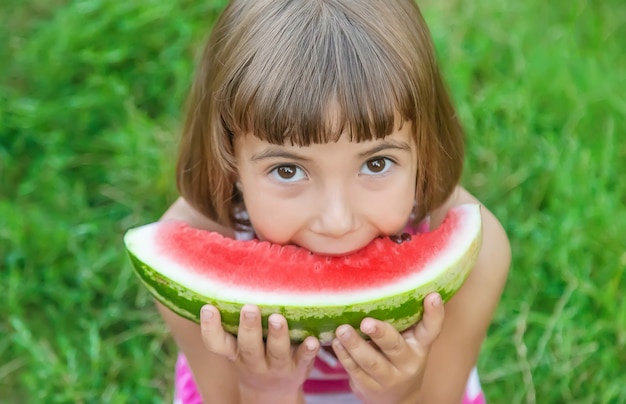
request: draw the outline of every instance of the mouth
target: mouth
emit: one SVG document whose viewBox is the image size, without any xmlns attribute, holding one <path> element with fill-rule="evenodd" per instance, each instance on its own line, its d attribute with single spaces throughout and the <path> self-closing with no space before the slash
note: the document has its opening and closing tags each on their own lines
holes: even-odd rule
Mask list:
<svg viewBox="0 0 626 404">
<path fill-rule="evenodd" d="M 347 248 L 344 249 L 340 248 L 335 249 L 331 248 L 316 249 L 310 248 L 307 246 L 300 246 L 308 250 L 309 250 L 311 254 L 328 257 L 337 258 L 349 256 L 356 253 L 364 248 L 376 239 L 373 239 L 366 243 L 357 247 Z"/>
<path fill-rule="evenodd" d="M 343 252 L 319 252 L 310 250 L 312 254 L 334 258 L 339 258 L 348 256 L 353 254 L 361 250 L 363 247 L 360 248 Z"/>
<path fill-rule="evenodd" d="M 309 250 L 313 254 L 321 256 L 332 257 L 345 257 L 353 254 L 361 250 L 378 238 L 383 238 L 388 237 L 392 241 L 398 244 L 401 244 L 405 242 L 411 241 L 412 237 L 409 233 L 404 232 L 396 235 L 381 235 L 371 240 L 367 243 L 359 247 L 345 250 L 335 251 L 328 251 L 332 249 L 326 249 L 323 251 L 319 250 L 315 250 L 307 247 L 300 246 Z"/>
</svg>

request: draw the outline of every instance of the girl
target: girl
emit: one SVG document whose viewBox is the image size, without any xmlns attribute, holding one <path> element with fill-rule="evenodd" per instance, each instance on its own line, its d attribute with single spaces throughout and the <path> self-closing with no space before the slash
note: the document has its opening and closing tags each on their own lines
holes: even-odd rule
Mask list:
<svg viewBox="0 0 626 404">
<path fill-rule="evenodd" d="M 431 40 L 423 18 L 412 0 L 233 0 L 221 15 L 207 44 L 191 91 L 177 169 L 180 197 L 163 216 L 232 237 L 255 237 L 275 243 L 298 245 L 320 255 L 346 255 L 363 247 L 377 237 L 398 235 L 408 226 L 419 232 L 437 227 L 451 206 L 479 202 L 459 185 L 463 159 L 462 131 L 436 65 Z M 505 282 L 510 260 L 509 243 L 499 222 L 487 209 L 483 209 L 484 241 L 478 262 L 465 284 L 444 309 L 437 293 L 426 297 L 423 321 L 401 334 L 386 323 L 367 317 L 359 327 L 374 343 L 367 343 L 351 326 L 340 326 L 331 347 L 322 347 L 312 336 L 296 347 L 290 346 L 287 320 L 277 314 L 270 316 L 270 331 L 266 341 L 262 339 L 259 309 L 251 305 L 243 306 L 238 338 L 224 332 L 216 307 L 204 306 L 200 327 L 158 305 L 180 349 L 177 371 L 176 400 L 180 403 L 295 403 L 299 402 L 438 403 L 482 402 L 483 398 L 474 370 L 479 350 Z"/>
</svg>

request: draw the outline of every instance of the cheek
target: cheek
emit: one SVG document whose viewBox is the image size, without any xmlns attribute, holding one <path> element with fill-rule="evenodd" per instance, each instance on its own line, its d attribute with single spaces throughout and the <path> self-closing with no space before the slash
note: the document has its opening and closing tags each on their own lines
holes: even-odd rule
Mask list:
<svg viewBox="0 0 626 404">
<path fill-rule="evenodd" d="M 372 212 L 377 215 L 380 230 L 385 234 L 395 234 L 404 230 L 408 222 L 413 209 L 413 199 L 409 201 L 403 200 L 398 200 L 393 202 L 389 201 L 384 201 L 373 206 Z"/>
<path fill-rule="evenodd" d="M 289 242 L 300 225 L 301 216 L 301 209 L 295 209 L 294 204 L 287 203 L 283 200 L 269 196 L 253 198 L 246 202 L 249 217 L 256 234 L 259 239 L 268 241 L 279 244 L 284 244 Z"/>
<path fill-rule="evenodd" d="M 376 218 L 379 229 L 386 234 L 394 234 L 403 231 L 413 211 L 415 200 L 415 196 L 414 185 L 408 183 L 403 181 L 401 185 L 393 188 L 382 194 L 374 195 L 370 195 L 368 206 L 368 210 L 372 216 Z"/>
</svg>

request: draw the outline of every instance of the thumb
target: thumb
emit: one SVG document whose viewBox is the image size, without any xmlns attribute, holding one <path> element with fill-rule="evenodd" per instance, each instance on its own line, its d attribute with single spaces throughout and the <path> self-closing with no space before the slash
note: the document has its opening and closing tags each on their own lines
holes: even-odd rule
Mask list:
<svg viewBox="0 0 626 404">
<path fill-rule="evenodd" d="M 424 301 L 424 314 L 422 320 L 416 325 L 414 329 L 410 330 L 410 334 L 405 337 L 408 343 L 412 343 L 423 355 L 427 354 L 431 346 L 442 330 L 445 316 L 444 305 L 441 296 L 437 293 L 430 293 Z"/>
</svg>

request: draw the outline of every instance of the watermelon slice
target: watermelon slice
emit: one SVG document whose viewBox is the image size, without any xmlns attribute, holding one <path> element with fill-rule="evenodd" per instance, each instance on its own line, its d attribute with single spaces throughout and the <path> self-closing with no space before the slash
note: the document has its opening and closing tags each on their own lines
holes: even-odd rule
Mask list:
<svg viewBox="0 0 626 404">
<path fill-rule="evenodd" d="M 267 317 L 272 313 L 280 313 L 287 318 L 292 341 L 301 341 L 309 335 L 316 336 L 324 345 L 333 339 L 335 329 L 342 324 L 350 324 L 357 329 L 362 319 L 368 316 L 388 321 L 401 332 L 421 319 L 423 300 L 427 294 L 438 291 L 446 302 L 462 285 L 475 263 L 481 244 L 482 223 L 479 205 L 470 204 L 453 208 L 439 227 L 431 232 L 412 235 L 409 240 L 399 243 L 388 237 L 377 238 L 358 252 L 342 257 L 319 256 L 297 246 L 282 246 L 256 240 L 243 241 L 227 238 L 217 233 L 196 229 L 177 221 L 162 221 L 131 229 L 125 234 L 124 241 L 136 273 L 147 288 L 159 301 L 183 317 L 199 323 L 200 308 L 206 303 L 213 304 L 220 310 L 224 327 L 228 332 L 237 333 L 240 309 L 246 302 L 260 306 L 264 326 L 267 331 Z"/>
</svg>

